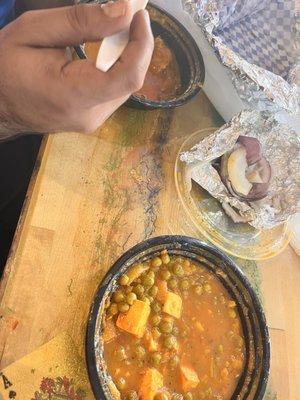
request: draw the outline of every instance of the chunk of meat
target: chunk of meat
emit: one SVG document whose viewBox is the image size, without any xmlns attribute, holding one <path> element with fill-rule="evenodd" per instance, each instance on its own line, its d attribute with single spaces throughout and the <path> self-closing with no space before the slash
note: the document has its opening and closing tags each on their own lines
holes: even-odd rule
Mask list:
<svg viewBox="0 0 300 400">
<path fill-rule="evenodd" d="M 139 399 L 142 400 L 153 400 L 158 391 L 163 387 L 163 377 L 162 375 L 157 369 L 153 368 L 148 368 L 143 375 L 141 385 L 139 391 Z"/>
<path fill-rule="evenodd" d="M 155 43 L 154 50 L 150 66 L 150 70 L 154 72 L 160 72 L 164 70 L 169 66 L 172 61 L 172 52 L 160 37 L 156 37 L 155 39 Z"/>
<path fill-rule="evenodd" d="M 143 337 L 145 330 L 148 318 L 150 314 L 150 307 L 149 303 L 138 300 L 136 300 L 131 307 L 128 312 L 124 314 L 120 313 L 116 323 L 117 327 L 140 338 Z"/>
<path fill-rule="evenodd" d="M 163 311 L 168 314 L 178 319 L 181 317 L 182 307 L 182 300 L 180 296 L 172 292 L 168 292 L 163 307 Z"/>
<path fill-rule="evenodd" d="M 180 375 L 182 388 L 184 392 L 186 392 L 197 387 L 199 383 L 199 378 L 195 370 L 189 366 L 185 365 L 180 365 Z"/>
</svg>

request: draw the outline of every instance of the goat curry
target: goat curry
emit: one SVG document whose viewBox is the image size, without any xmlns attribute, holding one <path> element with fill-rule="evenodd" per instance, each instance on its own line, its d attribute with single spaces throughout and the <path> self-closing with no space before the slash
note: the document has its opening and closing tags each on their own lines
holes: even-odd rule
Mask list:
<svg viewBox="0 0 300 400">
<path fill-rule="evenodd" d="M 180 93 L 181 87 L 181 80 L 179 68 L 175 55 L 166 44 L 162 38 L 156 36 L 154 50 L 150 66 L 146 75 L 143 87 L 135 95 L 139 97 L 154 101 L 170 100 Z M 101 42 L 89 42 L 85 44 L 85 52 L 88 58 L 96 61 L 99 48 Z"/>
<path fill-rule="evenodd" d="M 244 367 L 245 349 L 241 323 L 235 303 L 218 279 L 205 267 L 187 258 L 170 255 L 166 250 L 157 256 L 140 264 L 134 265 L 120 278 L 118 287 L 111 295 L 105 311 L 103 326 L 104 358 L 107 366 L 107 370 L 113 381 L 111 391 L 116 399 L 127 400 L 196 400 L 207 399 L 230 400 Z"/>
</svg>

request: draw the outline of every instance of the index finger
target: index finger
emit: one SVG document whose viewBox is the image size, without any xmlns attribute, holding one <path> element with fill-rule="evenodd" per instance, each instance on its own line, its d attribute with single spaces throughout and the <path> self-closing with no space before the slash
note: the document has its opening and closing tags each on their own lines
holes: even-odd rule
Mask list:
<svg viewBox="0 0 300 400">
<path fill-rule="evenodd" d="M 104 101 L 113 100 L 122 97 L 127 97 L 134 92 L 138 91 L 142 86 L 151 61 L 154 45 L 153 35 L 151 29 L 149 15 L 147 11 L 143 10 L 136 13 L 131 25 L 130 34 L 130 41 L 118 62 L 106 73 L 97 70 L 94 63 L 89 60 L 71 62 L 63 67 L 63 74 L 66 79 L 70 79 L 73 85 L 80 86 L 80 95 L 85 97 L 86 101 L 94 105 Z"/>
</svg>

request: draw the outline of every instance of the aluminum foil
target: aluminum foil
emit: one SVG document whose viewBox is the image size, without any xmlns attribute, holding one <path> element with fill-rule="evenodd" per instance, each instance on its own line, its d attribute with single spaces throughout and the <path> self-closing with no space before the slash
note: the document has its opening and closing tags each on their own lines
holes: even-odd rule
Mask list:
<svg viewBox="0 0 300 400">
<path fill-rule="evenodd" d="M 279 123 L 269 111 L 260 112 L 246 109 L 236 116 L 228 123 L 203 140 L 189 151 L 180 154 L 180 161 L 187 163 L 187 169 L 186 178 L 189 184 L 194 181 L 206 190 L 221 203 L 226 210 L 226 204 L 232 207 L 256 229 L 269 229 L 286 221 L 292 215 L 300 211 L 300 137 L 289 127 Z M 243 202 L 231 195 L 221 180 L 219 174 L 212 165 L 213 161 L 232 149 L 240 135 L 253 137 L 258 139 L 262 146 L 263 153 L 271 165 L 272 175 L 268 195 L 262 200 L 254 202 Z"/>
<path fill-rule="evenodd" d="M 226 66 L 237 91 L 247 108 L 277 112 L 283 110 L 291 114 L 299 114 L 300 90 L 293 72 L 299 67 L 299 48 L 296 19 L 296 2 L 291 0 L 284 1 L 278 0 L 182 0 L 183 6 L 202 29 L 207 39 L 214 49 L 222 64 Z"/>
</svg>

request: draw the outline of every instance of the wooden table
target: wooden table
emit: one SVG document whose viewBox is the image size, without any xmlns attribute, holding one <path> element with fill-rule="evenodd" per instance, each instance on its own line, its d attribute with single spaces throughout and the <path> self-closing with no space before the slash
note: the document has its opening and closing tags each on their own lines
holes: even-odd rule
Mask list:
<svg viewBox="0 0 300 400">
<path fill-rule="evenodd" d="M 174 163 L 179 146 L 187 136 L 197 129 L 220 125 L 222 121 L 203 93 L 187 105 L 174 111 L 163 112 L 159 111 L 146 112 L 123 108 L 94 135 L 87 136 L 74 133 L 51 136 L 47 139 L 32 181 L 1 287 L 0 351 L 1 367 L 4 367 L 45 343 L 63 331 L 68 331 L 83 354 L 85 326 L 90 305 L 98 284 L 113 261 L 130 247 L 148 237 L 169 233 L 199 235 L 189 223 L 177 197 L 173 176 Z M 300 260 L 288 247 L 282 254 L 271 260 L 259 263 L 259 268 L 253 263 L 246 269 L 261 290 L 266 310 L 272 341 L 271 385 L 278 398 L 284 400 L 300 400 L 300 317 Z"/>
</svg>

